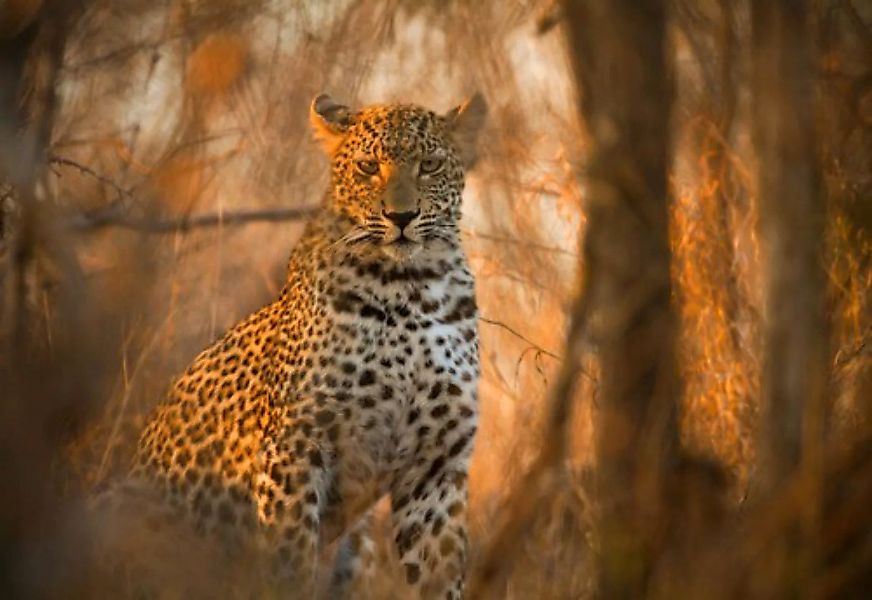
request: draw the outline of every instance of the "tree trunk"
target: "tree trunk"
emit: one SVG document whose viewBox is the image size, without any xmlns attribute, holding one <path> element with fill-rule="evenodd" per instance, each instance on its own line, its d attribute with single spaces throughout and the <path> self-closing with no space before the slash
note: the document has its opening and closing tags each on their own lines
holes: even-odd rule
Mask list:
<svg viewBox="0 0 872 600">
<path fill-rule="evenodd" d="M 766 303 L 765 310 L 759 483 L 763 496 L 771 498 L 789 477 L 802 476 L 805 487 L 801 528 L 788 527 L 761 564 L 761 585 L 773 587 L 757 590 L 765 597 L 773 590 L 800 592 L 803 578 L 812 576 L 814 569 L 815 539 L 819 521 L 823 463 L 828 353 L 827 319 L 825 313 L 825 278 L 822 263 L 825 208 L 820 190 L 814 131 L 815 119 L 812 48 L 809 40 L 808 7 L 803 0 L 757 0 L 752 3 L 752 88 L 754 100 L 754 138 L 758 160 L 759 212 Z"/>
<path fill-rule="evenodd" d="M 600 591 L 607 598 L 642 598 L 661 539 L 658 532 L 664 517 L 664 477 L 677 454 L 676 401 L 679 389 L 675 356 L 676 319 L 671 300 L 667 170 L 670 163 L 670 110 L 673 86 L 665 61 L 665 4 L 657 0 L 567 0 L 566 16 L 582 115 L 590 135 L 590 153 L 587 165 L 587 231 L 584 247 L 585 282 L 591 314 L 591 337 L 598 347 L 601 364 L 597 433 L 598 487 L 601 516 L 599 527 L 601 544 Z"/>
<path fill-rule="evenodd" d="M 801 463 L 804 436 L 816 428 L 815 437 L 819 436 L 827 377 L 828 343 L 824 298 L 824 274 L 821 262 L 825 211 L 820 189 L 815 151 L 812 64 L 807 22 L 809 12 L 803 0 L 757 0 L 752 5 L 753 53 L 754 132 L 758 163 L 760 226 L 766 287 L 765 362 L 763 377 L 763 397 L 762 480 L 772 485 Z"/>
</svg>

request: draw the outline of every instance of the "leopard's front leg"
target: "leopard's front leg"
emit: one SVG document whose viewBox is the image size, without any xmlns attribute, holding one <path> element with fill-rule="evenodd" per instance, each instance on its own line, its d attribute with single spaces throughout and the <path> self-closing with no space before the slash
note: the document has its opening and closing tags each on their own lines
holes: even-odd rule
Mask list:
<svg viewBox="0 0 872 600">
<path fill-rule="evenodd" d="M 398 473 L 392 487 L 392 519 L 394 539 L 406 580 L 422 598 L 462 599 L 467 553 L 467 474 L 476 426 L 475 402 L 474 393 L 460 395 L 458 386 L 451 384 L 437 384 L 433 387 L 441 393 L 428 395 L 427 402 L 413 409 L 409 421 L 416 440 L 412 466 Z"/>
<path fill-rule="evenodd" d="M 289 423 L 280 434 L 269 437 L 263 444 L 261 472 L 256 477 L 254 495 L 258 511 L 258 520 L 266 545 L 276 592 L 283 597 L 309 600 L 315 596 L 320 543 L 321 514 L 324 494 L 325 464 L 322 451 L 310 418 L 304 417 L 293 423 Z"/>
</svg>

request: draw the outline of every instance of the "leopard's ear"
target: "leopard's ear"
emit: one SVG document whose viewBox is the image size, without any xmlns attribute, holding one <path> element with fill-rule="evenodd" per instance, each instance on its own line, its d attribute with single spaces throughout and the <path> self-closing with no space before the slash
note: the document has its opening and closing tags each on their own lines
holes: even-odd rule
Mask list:
<svg viewBox="0 0 872 600">
<path fill-rule="evenodd" d="M 313 99 L 310 108 L 310 121 L 315 137 L 321 144 L 328 155 L 332 156 L 338 149 L 345 134 L 351 124 L 351 111 L 348 106 L 337 103 L 328 94 L 320 94 Z"/>
<path fill-rule="evenodd" d="M 452 137 L 460 151 L 463 163 L 466 168 L 471 168 L 476 162 L 478 157 L 477 148 L 477 141 L 487 114 L 487 105 L 481 93 L 476 93 L 465 102 L 449 111 L 445 116 Z"/>
</svg>

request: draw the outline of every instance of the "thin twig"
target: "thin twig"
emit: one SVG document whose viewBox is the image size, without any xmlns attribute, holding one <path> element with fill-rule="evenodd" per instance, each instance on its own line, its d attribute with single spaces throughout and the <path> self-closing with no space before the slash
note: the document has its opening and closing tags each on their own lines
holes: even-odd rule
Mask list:
<svg viewBox="0 0 872 600">
<path fill-rule="evenodd" d="M 511 327 L 502 322 L 483 317 L 479 317 L 479 321 L 501 328 L 530 345 L 534 349 L 541 354 L 548 356 L 558 361 L 562 361 L 562 357 L 545 349 L 533 342 L 523 335 Z"/>
<path fill-rule="evenodd" d="M 869 328 L 861 338 L 849 348 L 840 350 L 835 357 L 833 366 L 835 372 L 840 372 L 850 363 L 860 356 L 868 352 L 868 345 L 871 338 L 872 340 L 872 328 Z"/>
<path fill-rule="evenodd" d="M 53 155 L 48 158 L 49 164 L 54 164 L 72 167 L 81 172 L 112 188 L 116 192 L 119 197 L 124 197 L 130 199 L 134 198 L 129 190 L 124 188 L 112 179 L 97 172 L 93 169 L 74 160 L 61 156 Z"/>
<path fill-rule="evenodd" d="M 508 567 L 513 561 L 520 545 L 519 541 L 532 524 L 542 501 L 550 495 L 556 483 L 557 469 L 568 445 L 567 425 L 571 412 L 578 375 L 583 372 L 578 368 L 584 348 L 583 340 L 589 316 L 588 294 L 583 289 L 577 298 L 571 315 L 567 337 L 567 357 L 562 362 L 550 395 L 549 414 L 543 439 L 546 440 L 539 454 L 512 493 L 506 498 L 494 536 L 486 546 L 468 586 L 469 597 L 482 598 L 495 596 L 497 584 L 502 580 Z"/>
</svg>

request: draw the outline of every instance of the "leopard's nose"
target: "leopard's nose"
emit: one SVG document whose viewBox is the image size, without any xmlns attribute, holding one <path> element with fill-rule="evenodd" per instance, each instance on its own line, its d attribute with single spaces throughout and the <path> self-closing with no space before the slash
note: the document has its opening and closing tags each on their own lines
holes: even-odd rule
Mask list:
<svg viewBox="0 0 872 600">
<path fill-rule="evenodd" d="M 401 231 L 404 230 L 406 226 L 420 214 L 420 210 L 415 211 L 397 212 L 385 212 L 383 215 L 396 225 Z"/>
</svg>

